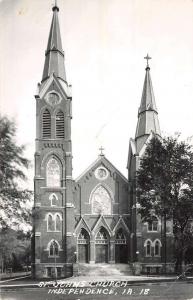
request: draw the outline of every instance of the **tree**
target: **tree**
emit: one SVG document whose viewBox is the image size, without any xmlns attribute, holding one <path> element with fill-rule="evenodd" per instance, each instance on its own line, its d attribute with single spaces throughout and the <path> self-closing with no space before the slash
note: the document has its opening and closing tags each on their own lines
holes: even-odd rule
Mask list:
<svg viewBox="0 0 193 300">
<path fill-rule="evenodd" d="M 0 116 L 0 228 L 2 229 L 29 222 L 30 208 L 27 204 L 31 199 L 32 192 L 28 190 L 24 190 L 19 187 L 19 181 L 26 180 L 26 174 L 23 172 L 29 168 L 29 160 L 24 157 L 24 146 L 18 146 L 15 141 L 16 129 L 15 123 L 11 121 L 6 117 Z"/>
<path fill-rule="evenodd" d="M 1 230 L 0 256 L 0 267 L 3 273 L 8 267 L 13 269 L 13 271 L 17 271 L 20 270 L 23 265 L 29 266 L 30 262 L 30 250 L 31 246 L 29 233 L 25 233 L 20 231 L 16 231 L 12 229 L 8 228 Z"/>
<path fill-rule="evenodd" d="M 139 202 L 140 206 L 139 211 L 144 220 L 150 220 L 152 212 L 164 219 L 164 228 L 166 231 L 166 220 L 173 220 L 173 231 L 176 249 L 176 264 L 181 266 L 184 259 L 184 255 L 187 248 L 191 246 L 193 239 L 191 228 L 191 221 L 193 217 L 193 153 L 190 145 L 182 141 L 178 141 L 178 138 L 169 137 L 161 139 L 154 137 L 147 146 L 146 151 L 140 162 L 140 167 L 137 174 L 137 186 L 139 197 Z M 166 237 L 165 239 L 165 243 L 164 247 L 166 247 Z"/>
</svg>

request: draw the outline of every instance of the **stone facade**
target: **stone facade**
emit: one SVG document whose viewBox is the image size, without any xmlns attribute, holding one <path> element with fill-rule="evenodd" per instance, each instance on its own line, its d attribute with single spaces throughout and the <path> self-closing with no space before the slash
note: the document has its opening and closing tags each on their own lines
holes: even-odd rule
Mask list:
<svg viewBox="0 0 193 300">
<path fill-rule="evenodd" d="M 165 262 L 169 263 L 168 268 L 172 269 L 172 224 L 168 223 L 167 240 L 168 249 L 166 262 L 164 259 L 162 229 L 164 223 L 154 215 L 150 224 L 142 223 L 137 211 L 137 204 L 135 175 L 149 139 L 155 134 L 160 135 L 158 116 L 154 98 L 149 65 L 146 69 L 146 74 L 135 139 L 130 140 L 128 163 L 128 179 L 124 177 L 102 153 L 92 165 L 76 180 L 72 180 L 71 121 L 72 117 L 71 102 L 72 104 L 71 87 L 67 84 L 64 60 L 58 17 L 59 7 L 53 6 L 53 15 L 45 58 L 43 76 L 36 95 L 36 139 L 35 162 L 33 226 L 32 249 L 33 249 L 32 268 L 34 277 L 39 278 L 68 277 L 73 274 L 73 266 L 76 262 L 83 263 L 120 263 L 133 264 L 137 272 L 158 273 L 162 272 Z"/>
</svg>

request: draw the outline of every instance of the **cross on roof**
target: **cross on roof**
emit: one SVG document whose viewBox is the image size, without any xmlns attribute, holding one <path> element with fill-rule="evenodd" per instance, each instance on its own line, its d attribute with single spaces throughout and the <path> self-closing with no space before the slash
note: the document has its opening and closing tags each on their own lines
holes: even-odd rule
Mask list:
<svg viewBox="0 0 193 300">
<path fill-rule="evenodd" d="M 103 150 L 105 149 L 101 146 L 99 149 L 101 151 L 100 156 L 104 156 Z"/>
<path fill-rule="evenodd" d="M 147 66 L 145 67 L 149 67 L 149 60 L 152 59 L 148 54 L 143 58 L 147 60 Z"/>
</svg>

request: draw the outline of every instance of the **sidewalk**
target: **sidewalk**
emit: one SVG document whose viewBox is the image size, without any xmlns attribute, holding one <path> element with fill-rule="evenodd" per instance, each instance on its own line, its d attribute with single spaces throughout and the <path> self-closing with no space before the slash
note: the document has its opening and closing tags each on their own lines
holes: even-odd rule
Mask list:
<svg viewBox="0 0 193 300">
<path fill-rule="evenodd" d="M 150 283 L 173 282 L 177 281 L 181 282 L 177 280 L 177 276 L 143 276 L 127 276 L 121 275 L 123 276 L 98 276 L 94 277 L 88 276 L 79 276 L 63 279 L 57 280 L 58 287 L 60 287 L 60 284 L 64 283 L 65 284 L 69 283 L 73 284 L 74 282 L 75 286 L 78 282 L 80 282 L 84 283 L 84 287 L 93 286 L 93 287 L 97 285 L 97 283 L 107 282 L 127 282 L 127 285 L 136 284 Z M 55 281 L 54 280 L 44 281 L 39 280 L 37 281 L 30 278 L 19 278 L 17 279 L 5 280 L 0 282 L 0 288 L 33 288 L 31 287 L 37 288 L 39 287 L 39 283 L 42 282 L 44 287 L 53 287 L 55 283 Z"/>
<path fill-rule="evenodd" d="M 0 276 L 0 282 L 7 279 L 17 278 L 25 276 L 27 276 L 31 275 L 31 271 L 25 271 L 21 272 L 17 272 L 5 273 L 1 273 Z"/>
</svg>

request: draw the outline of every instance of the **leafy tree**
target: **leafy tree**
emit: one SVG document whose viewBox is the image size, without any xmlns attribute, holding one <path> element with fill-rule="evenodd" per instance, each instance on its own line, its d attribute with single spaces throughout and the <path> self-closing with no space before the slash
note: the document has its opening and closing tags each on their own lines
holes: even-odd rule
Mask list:
<svg viewBox="0 0 193 300">
<path fill-rule="evenodd" d="M 1 230 L 1 236 L 0 234 L 1 239 L 0 248 L 0 263 L 1 261 L 0 267 L 4 272 L 8 267 L 13 269 L 13 271 L 17 271 L 21 269 L 22 265 L 29 265 L 30 263 L 30 237 L 28 233 L 25 234 L 25 233 L 8 228 Z"/>
<path fill-rule="evenodd" d="M 19 187 L 19 181 L 26 180 L 26 174 L 23 172 L 29 168 L 29 161 L 24 156 L 24 146 L 18 146 L 15 141 L 16 129 L 15 123 L 11 121 L 6 117 L 0 116 L 0 228 L 2 229 L 10 227 L 24 223 L 29 222 L 30 207 L 26 205 L 31 199 L 32 193 L 28 190 L 24 190 Z"/>
<path fill-rule="evenodd" d="M 166 220 L 173 220 L 173 231 L 176 249 L 176 256 L 177 264 L 181 265 L 184 260 L 184 254 L 188 247 L 190 247 L 193 242 L 193 237 L 191 229 L 191 221 L 193 217 L 193 155 L 191 146 L 186 143 L 175 138 L 169 137 L 161 139 L 154 137 L 147 146 L 146 151 L 140 162 L 140 167 L 137 174 L 137 181 L 140 207 L 139 212 L 144 220 L 150 220 L 152 212 L 164 218 L 166 227 Z"/>
</svg>

